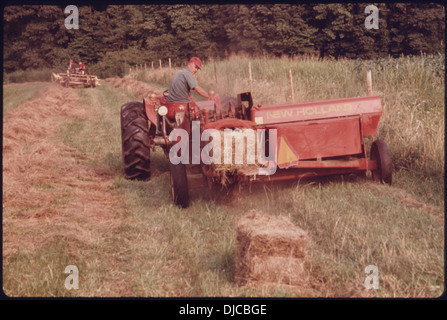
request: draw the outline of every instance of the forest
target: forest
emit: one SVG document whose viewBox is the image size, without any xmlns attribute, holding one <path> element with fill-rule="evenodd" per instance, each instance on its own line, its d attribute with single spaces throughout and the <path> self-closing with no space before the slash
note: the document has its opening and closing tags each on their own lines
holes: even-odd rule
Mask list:
<svg viewBox="0 0 447 320">
<path fill-rule="evenodd" d="M 437 3 L 372 3 L 377 9 L 376 21 L 377 28 L 366 27 L 366 20 L 371 14 L 366 8 L 368 3 L 302 3 L 256 4 L 251 2 L 244 4 L 163 4 L 109 5 L 103 4 L 78 6 L 78 28 L 67 28 L 65 23 L 71 12 L 66 12 L 66 5 L 12 5 L 3 7 L 4 21 L 3 73 L 9 73 L 20 70 L 56 68 L 65 71 L 69 59 L 82 60 L 90 70 L 102 76 L 121 76 L 128 71 L 130 65 L 149 63 L 153 61 L 172 59 L 172 63 L 177 66 L 182 65 L 188 57 L 198 56 L 204 59 L 224 59 L 236 54 L 260 57 L 315 55 L 321 58 L 373 59 L 391 56 L 429 54 L 445 51 L 445 7 Z"/>
</svg>

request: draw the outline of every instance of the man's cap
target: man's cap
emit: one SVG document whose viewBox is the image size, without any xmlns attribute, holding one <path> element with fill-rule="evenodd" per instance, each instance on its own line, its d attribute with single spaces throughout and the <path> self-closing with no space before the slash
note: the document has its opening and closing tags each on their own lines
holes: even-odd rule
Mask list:
<svg viewBox="0 0 447 320">
<path fill-rule="evenodd" d="M 197 57 L 192 57 L 189 62 L 193 62 L 200 70 L 202 66 L 202 61 Z"/>
</svg>

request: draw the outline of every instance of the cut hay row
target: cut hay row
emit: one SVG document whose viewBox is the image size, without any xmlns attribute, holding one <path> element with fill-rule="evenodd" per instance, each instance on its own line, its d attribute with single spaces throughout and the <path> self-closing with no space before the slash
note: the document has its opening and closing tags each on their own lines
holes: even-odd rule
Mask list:
<svg viewBox="0 0 447 320">
<path fill-rule="evenodd" d="M 120 201 L 110 194 L 111 181 L 105 173 L 84 164 L 87 157 L 76 149 L 67 146 L 57 139 L 57 133 L 63 120 L 69 118 L 84 118 L 93 116 L 88 108 L 79 104 L 79 98 L 75 91 L 53 85 L 44 88 L 36 99 L 24 103 L 8 113 L 8 117 L 3 124 L 3 254 L 4 259 L 18 252 L 33 252 L 46 245 L 59 236 L 90 245 L 103 236 L 101 230 L 111 229 L 118 222 L 112 214 Z M 5 268 L 9 264 L 4 260 Z"/>
<path fill-rule="evenodd" d="M 135 96 L 141 99 L 148 98 L 150 94 L 154 93 L 159 97 L 163 93 L 158 90 L 143 82 L 135 80 L 128 76 L 122 78 L 118 77 L 110 78 L 105 79 L 104 81 L 111 83 L 115 88 L 122 87 L 127 91 L 131 92 Z"/>
</svg>

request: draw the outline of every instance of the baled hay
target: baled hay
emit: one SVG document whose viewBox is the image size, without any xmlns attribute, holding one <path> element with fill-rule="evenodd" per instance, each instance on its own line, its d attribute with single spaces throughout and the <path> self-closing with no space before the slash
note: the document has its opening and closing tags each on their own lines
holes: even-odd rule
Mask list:
<svg viewBox="0 0 447 320">
<path fill-rule="evenodd" d="M 238 219 L 237 226 L 238 244 L 241 244 L 241 247 L 249 249 L 252 255 L 264 256 L 269 255 L 303 258 L 306 253 L 306 248 L 307 232 L 292 223 L 288 218 L 281 216 L 271 216 L 263 215 L 252 212 Z"/>
<path fill-rule="evenodd" d="M 225 174 L 235 174 L 253 175 L 257 173 L 262 165 L 258 162 L 257 155 L 257 143 L 256 130 L 252 130 L 255 134 L 255 139 L 248 139 L 246 136 L 246 131 L 251 129 L 242 128 L 235 131 L 233 130 L 234 139 L 232 138 L 231 145 L 225 144 L 224 130 L 219 130 L 220 136 L 220 143 L 213 143 L 213 150 L 220 149 L 221 153 L 220 158 L 220 164 L 213 163 L 212 167 L 214 172 L 222 176 L 222 184 L 225 184 Z M 236 163 L 236 152 L 241 153 L 242 152 L 243 155 L 241 164 Z M 236 140 L 243 141 L 242 150 L 236 150 Z M 253 161 L 249 162 L 248 151 L 253 151 L 252 158 Z M 225 154 L 227 154 L 227 160 L 231 156 L 231 163 L 225 163 Z"/>
<path fill-rule="evenodd" d="M 273 282 L 297 285 L 305 281 L 303 262 L 306 252 L 306 245 L 307 233 L 303 230 L 295 225 L 288 219 L 284 217 L 275 217 L 262 215 L 252 212 L 240 218 L 237 222 L 237 247 L 235 259 L 235 279 L 236 283 L 243 285 L 249 282 Z"/>
<path fill-rule="evenodd" d="M 251 261 L 251 272 L 245 277 L 244 281 L 252 283 L 254 282 L 269 283 L 275 283 L 299 286 L 304 284 L 308 281 L 308 277 L 305 272 L 303 259 L 300 259 L 288 257 L 272 256 L 261 257 L 255 256 Z"/>
</svg>

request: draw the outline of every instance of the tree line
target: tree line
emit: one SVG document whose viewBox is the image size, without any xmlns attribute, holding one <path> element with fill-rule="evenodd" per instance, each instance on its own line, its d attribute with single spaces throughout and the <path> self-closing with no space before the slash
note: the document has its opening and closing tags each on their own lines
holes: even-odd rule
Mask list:
<svg viewBox="0 0 447 320">
<path fill-rule="evenodd" d="M 4 7 L 4 35 L 3 62 L 4 72 L 32 69 L 57 68 L 66 69 L 69 59 L 82 60 L 88 68 L 101 76 L 123 75 L 128 69 L 129 65 L 142 64 L 169 58 L 177 65 L 181 65 L 190 56 L 219 59 L 240 53 L 257 56 L 291 56 L 309 54 L 321 57 L 374 59 L 380 57 L 442 52 L 445 48 L 445 8 L 442 4 L 421 2 L 417 3 L 376 3 L 378 29 L 366 27 L 365 20 L 370 14 L 364 10 L 369 5 L 364 3 L 266 4 L 210 4 L 86 5 L 78 7 L 79 29 L 67 29 L 64 23 L 68 16 L 63 5 L 28 5 Z"/>
</svg>

